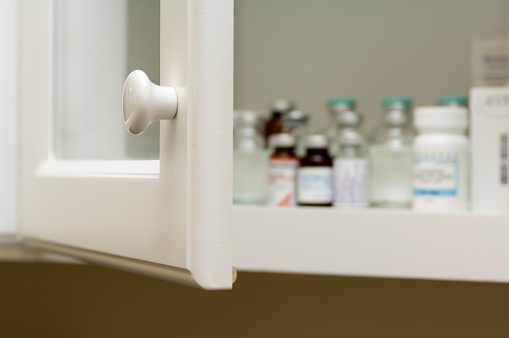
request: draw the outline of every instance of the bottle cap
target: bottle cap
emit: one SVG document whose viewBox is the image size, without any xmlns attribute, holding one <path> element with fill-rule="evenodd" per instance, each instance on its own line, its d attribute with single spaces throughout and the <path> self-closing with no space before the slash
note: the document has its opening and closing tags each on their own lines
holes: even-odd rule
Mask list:
<svg viewBox="0 0 509 338">
<path fill-rule="evenodd" d="M 440 129 L 457 129 L 464 130 L 468 127 L 467 112 L 467 108 L 456 106 L 430 106 L 428 107 L 417 107 L 415 110 L 415 119 L 414 124 L 416 128 L 421 129 L 437 128 Z"/>
<path fill-rule="evenodd" d="M 462 106 L 467 107 L 468 105 L 468 97 L 466 96 L 442 96 L 438 98 L 437 102 L 439 105 L 446 106 L 450 105 L 455 106 Z"/>
<path fill-rule="evenodd" d="M 340 112 L 345 111 L 355 111 L 356 105 L 356 101 L 354 98 L 346 97 L 332 97 L 334 98 L 329 98 L 327 101 L 327 105 L 329 108 L 329 113 L 335 118 Z"/>
<path fill-rule="evenodd" d="M 328 146 L 328 140 L 326 136 L 319 134 L 314 134 L 307 136 L 305 140 L 305 144 L 306 148 L 311 149 L 318 149 L 327 148 Z"/>
<path fill-rule="evenodd" d="M 344 105 L 354 108 L 355 108 L 356 104 L 356 99 L 351 97 L 332 97 L 327 100 L 327 106 Z"/>
<path fill-rule="evenodd" d="M 285 147 L 289 148 L 290 147 L 294 147 L 296 143 L 295 138 L 290 134 L 285 133 L 281 133 L 279 134 L 274 134 L 270 136 L 269 144 L 273 147 L 276 148 L 281 147 Z"/>
<path fill-rule="evenodd" d="M 295 105 L 292 101 L 285 99 L 277 99 L 272 103 L 271 108 L 272 111 L 275 112 L 285 113 L 291 110 L 295 109 Z"/>
<path fill-rule="evenodd" d="M 384 107 L 384 111 L 383 120 L 385 125 L 392 126 L 401 126 L 405 125 L 409 122 L 410 118 L 410 110 L 412 102 L 412 99 L 408 97 L 384 97 L 382 100 L 382 104 Z"/>
<path fill-rule="evenodd" d="M 298 110 L 293 110 L 286 113 L 283 117 L 284 124 L 286 122 L 300 124 L 307 124 L 309 121 L 309 114 L 305 112 Z"/>
<path fill-rule="evenodd" d="M 337 113 L 336 117 L 335 117 L 337 125 L 344 126 L 348 127 L 349 126 L 353 127 L 360 126 L 362 122 L 362 116 L 358 113 L 354 111 L 342 111 Z"/>
<path fill-rule="evenodd" d="M 400 104 L 398 105 L 410 106 L 412 103 L 412 99 L 409 97 L 385 97 L 382 99 L 382 103 L 384 106 L 389 105 Z"/>
</svg>

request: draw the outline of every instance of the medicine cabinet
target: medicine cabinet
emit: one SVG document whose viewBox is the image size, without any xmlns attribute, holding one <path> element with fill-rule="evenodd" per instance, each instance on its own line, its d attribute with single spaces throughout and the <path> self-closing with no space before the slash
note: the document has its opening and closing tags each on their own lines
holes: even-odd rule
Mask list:
<svg viewBox="0 0 509 338">
<path fill-rule="evenodd" d="M 268 109 L 271 100 L 281 97 L 295 100 L 298 108 L 311 114 L 310 130 L 321 132 L 330 121 L 325 102 L 330 96 L 348 96 L 357 98 L 359 110 L 366 119 L 361 130 L 368 136 L 381 121 L 381 101 L 384 96 L 408 96 L 414 98 L 414 106 L 436 105 L 437 98 L 444 95 L 468 95 L 470 87 L 476 84 L 473 72 L 475 44 L 500 39 L 507 43 L 508 29 L 508 1 L 439 1 L 415 2 L 385 1 L 381 3 L 366 1 L 321 1 L 312 5 L 304 1 L 240 1 L 235 2 L 235 109 Z M 378 209 L 352 210 L 296 208 L 292 210 L 278 210 L 261 207 L 234 206 L 234 265 L 241 270 L 393 277 L 508 281 L 509 271 L 505 266 L 509 260 L 508 242 L 509 218 L 506 214 L 481 214 L 465 213 L 425 214 L 406 210 L 398 211 Z"/>
<path fill-rule="evenodd" d="M 12 166 L 0 168 L 11 186 L 1 199 L 19 202 L 8 206 L 12 217 L 0 223 L 1 241 L 22 243 L 31 250 L 63 254 L 88 262 L 110 266 L 208 289 L 230 289 L 236 270 L 251 271 L 509 282 L 509 216 L 465 213 L 421 214 L 410 211 L 371 210 L 347 211 L 315 208 L 278 210 L 265 207 L 231 206 L 232 107 L 264 109 L 272 98 L 284 97 L 296 100 L 300 108 L 310 112 L 314 131 L 326 124 L 325 98 L 336 95 L 357 96 L 367 121 L 363 130 L 368 133 L 378 122 L 380 97 L 388 95 L 413 95 L 417 105 L 433 104 L 439 95 L 468 93 L 469 47 L 471 40 L 507 36 L 507 2 L 391 2 L 382 4 L 365 1 L 302 1 L 196 0 L 110 1 L 26 0 L 1 4 L 16 14 L 9 46 L 18 53 L 3 63 L 13 64 L 8 77 L 18 84 L 4 97 L 18 97 L 8 109 L 20 112 L 18 120 L 8 113 L 12 124 L 18 123 L 19 135 L 3 134 L 1 138 L 12 146 L 3 150 Z M 176 118 L 153 123 L 141 139 L 127 133 L 121 117 L 122 87 L 126 76 L 134 69 L 142 69 L 156 85 L 176 88 L 178 107 Z"/>
</svg>

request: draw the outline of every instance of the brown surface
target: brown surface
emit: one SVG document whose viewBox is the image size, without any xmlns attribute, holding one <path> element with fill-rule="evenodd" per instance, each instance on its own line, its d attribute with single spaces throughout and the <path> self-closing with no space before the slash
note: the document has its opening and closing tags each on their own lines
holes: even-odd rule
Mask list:
<svg viewBox="0 0 509 338">
<path fill-rule="evenodd" d="M 2 263 L 0 267 L 0 337 L 320 337 L 509 337 L 509 285 L 494 284 L 332 277 L 240 273 L 234 290 L 230 292 L 207 292 L 149 278 L 97 267 L 64 265 Z"/>
</svg>

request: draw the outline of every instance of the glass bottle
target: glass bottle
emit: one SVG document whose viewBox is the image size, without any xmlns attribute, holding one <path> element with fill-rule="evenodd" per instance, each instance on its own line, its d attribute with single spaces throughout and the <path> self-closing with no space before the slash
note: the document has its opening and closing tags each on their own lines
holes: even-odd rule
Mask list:
<svg viewBox="0 0 509 338">
<path fill-rule="evenodd" d="M 336 113 L 335 118 L 335 131 L 331 140 L 329 147 L 329 153 L 333 158 L 338 154 L 339 148 L 339 136 L 345 132 L 352 131 L 360 133 L 360 128 L 362 124 L 363 118 L 360 113 L 350 110 L 344 110 Z"/>
<path fill-rule="evenodd" d="M 333 163 L 334 197 L 334 206 L 341 207 L 366 207 L 369 205 L 368 196 L 369 171 L 368 160 L 366 153 L 365 139 L 361 133 L 353 129 L 348 129 L 341 132 L 338 138 L 339 149 Z"/>
<path fill-rule="evenodd" d="M 302 111 L 297 110 L 293 110 L 283 115 L 282 119 L 283 123 L 283 132 L 291 134 L 296 140 L 296 153 L 299 158 L 305 155 L 305 149 L 304 140 L 306 136 L 308 131 L 307 129 L 309 121 L 309 114 Z"/>
<path fill-rule="evenodd" d="M 269 119 L 266 123 L 264 132 L 265 140 L 265 146 L 269 148 L 269 139 L 271 135 L 275 134 L 284 133 L 283 115 L 294 109 L 296 107 L 292 101 L 284 99 L 278 99 L 272 104 L 271 109 L 271 115 Z"/>
<path fill-rule="evenodd" d="M 370 148 L 370 175 L 371 179 L 370 190 L 370 203 L 372 207 L 393 208 L 410 208 L 412 199 L 412 172 L 413 160 L 412 145 L 414 133 L 411 123 L 411 111 L 412 99 L 405 97 L 387 97 L 382 100 L 383 108 L 382 125 L 376 132 Z"/>
<path fill-rule="evenodd" d="M 255 114 L 257 116 L 256 129 L 257 133 L 263 138 L 265 128 L 265 124 L 267 119 L 266 112 L 258 110 L 244 109 L 236 109 L 233 114 L 234 118 L 233 127 L 233 139 L 235 143 L 235 135 L 236 129 L 241 128 L 242 123 L 238 123 L 246 112 Z"/>
<path fill-rule="evenodd" d="M 467 120 L 470 120 L 469 110 L 469 105 L 468 96 L 454 95 L 450 96 L 442 96 L 438 98 L 437 102 L 439 106 L 444 106 L 463 107 L 467 109 Z M 466 135 L 470 137 L 470 128 L 467 127 Z"/>
<path fill-rule="evenodd" d="M 338 115 L 345 111 L 355 112 L 357 102 L 355 98 L 347 97 L 330 97 L 326 102 L 327 109 L 329 113 L 330 117 L 326 127 L 322 129 L 322 133 L 328 137 L 329 141 L 329 145 L 334 147 L 337 139 L 338 133 L 337 123 Z M 329 154 L 334 155 L 333 152 Z"/>
<path fill-rule="evenodd" d="M 238 113 L 235 123 L 235 135 L 233 157 L 233 203 L 238 204 L 265 204 L 267 197 L 267 155 L 263 145 L 263 139 L 257 128 L 260 122 L 260 116 L 256 112 L 250 111 L 243 111 Z"/>
<path fill-rule="evenodd" d="M 301 206 L 332 206 L 333 196 L 332 173 L 332 159 L 327 152 L 328 142 L 326 136 L 318 134 L 307 136 L 305 141 L 305 145 L 307 149 L 307 153 L 300 161 L 300 166 L 298 174 L 298 194 L 297 192 L 298 204 Z"/>
<path fill-rule="evenodd" d="M 294 152 L 295 143 L 295 139 L 292 135 L 285 133 L 272 135 L 270 140 L 271 144 L 274 148 L 274 152 L 269 159 L 269 167 L 268 171 L 269 191 L 268 204 L 274 206 L 291 206 L 296 204 L 296 180 L 299 161 Z"/>
</svg>

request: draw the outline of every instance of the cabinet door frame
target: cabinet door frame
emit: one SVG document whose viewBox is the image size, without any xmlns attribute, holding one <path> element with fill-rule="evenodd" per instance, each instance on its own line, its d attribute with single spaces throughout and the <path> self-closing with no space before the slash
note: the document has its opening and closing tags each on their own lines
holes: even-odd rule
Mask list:
<svg viewBox="0 0 509 338">
<path fill-rule="evenodd" d="M 17 113 L 17 92 L 18 88 L 16 84 L 17 79 L 18 59 L 17 50 L 18 28 L 18 5 L 16 0 L 7 0 L 0 3 L 0 33 L 2 40 L 3 51 L 0 55 L 0 63 L 5 66 L 2 75 L 2 82 L 0 85 L 0 99 L 2 103 L 2 120 L 4 124 L 4 129 L 0 135 L 0 152 L 1 156 L 0 165 L 0 244 L 17 242 L 16 229 L 17 217 L 16 213 L 17 203 L 17 175 L 18 168 L 17 163 L 18 153 L 17 136 L 18 138 Z"/>
<path fill-rule="evenodd" d="M 21 165 L 20 233 L 26 246 L 73 256 L 84 260 L 208 289 L 230 289 L 232 284 L 231 218 L 232 172 L 233 50 L 233 0 L 161 0 L 161 85 L 175 87 L 179 102 L 177 117 L 170 121 L 160 121 L 160 161 L 78 161 L 55 159 L 52 149 L 54 80 L 53 20 L 55 0 L 23 0 L 20 7 L 21 15 L 20 59 Z"/>
</svg>

